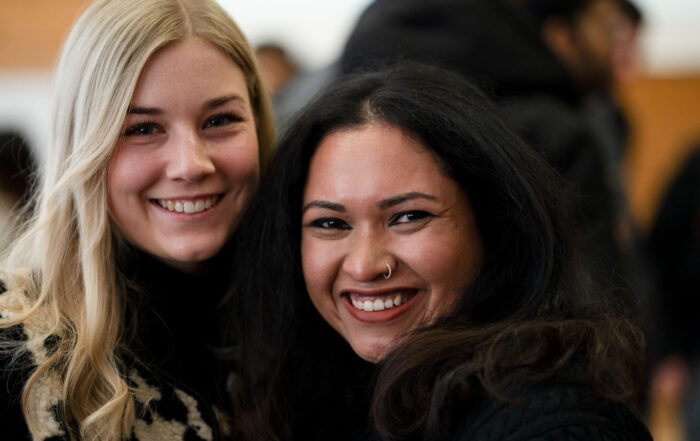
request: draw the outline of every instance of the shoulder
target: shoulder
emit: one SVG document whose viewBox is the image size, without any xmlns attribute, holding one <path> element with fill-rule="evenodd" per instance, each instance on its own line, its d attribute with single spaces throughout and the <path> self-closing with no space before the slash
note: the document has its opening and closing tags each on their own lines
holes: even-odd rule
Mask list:
<svg viewBox="0 0 700 441">
<path fill-rule="evenodd" d="M 491 441 L 537 441 L 541 440 L 554 441 L 562 440 L 638 441 L 651 441 L 651 436 L 635 411 L 625 404 L 608 400 L 595 394 L 590 387 L 580 383 L 568 382 L 558 382 L 529 388 L 516 398 L 507 401 L 492 399 L 483 405 L 464 410 L 459 418 L 454 441 L 476 440 Z"/>
</svg>

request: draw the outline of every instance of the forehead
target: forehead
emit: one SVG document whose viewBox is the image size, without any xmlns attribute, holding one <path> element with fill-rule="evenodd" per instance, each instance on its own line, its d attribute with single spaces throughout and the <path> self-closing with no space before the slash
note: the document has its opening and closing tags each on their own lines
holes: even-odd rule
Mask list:
<svg viewBox="0 0 700 441">
<path fill-rule="evenodd" d="M 444 174 L 433 155 L 420 141 L 394 126 L 386 124 L 372 124 L 359 127 L 355 127 L 331 133 L 322 140 L 311 161 L 305 191 L 305 198 L 328 197 L 383 197 L 393 194 L 410 191 L 433 192 L 455 191 L 457 184 Z"/>
<path fill-rule="evenodd" d="M 195 94 L 208 92 L 213 88 L 225 87 L 240 92 L 247 89 L 243 72 L 222 49 L 207 40 L 200 37 L 192 37 L 171 44 L 154 53 L 149 59 L 142 70 L 134 94 L 134 99 L 146 99 L 182 95 L 185 91 Z"/>
</svg>

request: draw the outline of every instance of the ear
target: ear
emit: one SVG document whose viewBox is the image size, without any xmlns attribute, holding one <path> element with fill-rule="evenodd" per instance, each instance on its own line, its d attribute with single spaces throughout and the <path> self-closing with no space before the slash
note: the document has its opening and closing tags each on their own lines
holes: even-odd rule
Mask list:
<svg viewBox="0 0 700 441">
<path fill-rule="evenodd" d="M 551 50 L 553 54 L 565 64 L 569 64 L 575 56 L 575 49 L 571 27 L 561 18 L 552 17 L 545 20 L 541 28 L 541 37 L 546 46 Z"/>
</svg>

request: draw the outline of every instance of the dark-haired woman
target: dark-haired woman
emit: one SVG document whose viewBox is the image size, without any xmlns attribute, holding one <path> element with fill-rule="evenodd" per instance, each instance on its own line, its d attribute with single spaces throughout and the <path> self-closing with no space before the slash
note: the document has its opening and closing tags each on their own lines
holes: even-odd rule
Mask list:
<svg viewBox="0 0 700 441">
<path fill-rule="evenodd" d="M 303 112 L 282 141 L 249 222 L 237 269 L 238 281 L 233 299 L 238 313 L 241 373 L 235 395 L 237 427 L 242 439 L 531 440 L 650 440 L 631 403 L 639 386 L 641 338 L 633 323 L 588 285 L 575 256 L 563 205 L 557 194 L 558 181 L 539 157 L 505 127 L 484 96 L 460 76 L 432 68 L 413 65 L 345 78 L 328 89 Z"/>
</svg>

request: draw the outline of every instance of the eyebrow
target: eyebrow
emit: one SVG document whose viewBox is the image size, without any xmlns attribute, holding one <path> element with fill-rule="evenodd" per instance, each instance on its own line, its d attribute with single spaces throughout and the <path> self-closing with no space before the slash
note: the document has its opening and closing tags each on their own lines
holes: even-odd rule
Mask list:
<svg viewBox="0 0 700 441">
<path fill-rule="evenodd" d="M 134 106 L 130 106 L 127 112 L 129 114 L 143 114 L 148 115 L 161 114 L 162 110 L 158 108 L 144 107 Z"/>
<path fill-rule="evenodd" d="M 334 203 L 326 201 L 316 200 L 318 201 L 312 201 L 305 205 L 302 210 L 302 214 L 306 212 L 309 209 L 315 207 L 315 208 L 328 209 L 335 211 L 342 212 L 346 211 L 345 207 L 341 204 Z"/>
<path fill-rule="evenodd" d="M 232 101 L 239 101 L 243 102 L 243 98 L 237 95 L 228 95 L 226 96 L 218 97 L 210 100 L 204 103 L 202 107 L 205 110 L 210 110 L 218 107 Z M 159 108 L 154 107 L 130 106 L 127 112 L 129 114 L 136 114 L 155 115 L 162 114 L 163 110 Z"/>
<path fill-rule="evenodd" d="M 398 195 L 380 201 L 377 205 L 380 209 L 384 209 L 389 208 L 402 203 L 409 200 L 418 199 L 427 199 L 432 201 L 436 201 L 437 197 L 428 194 L 417 192 L 410 192 Z"/>
<path fill-rule="evenodd" d="M 380 201 L 377 205 L 380 209 L 386 209 L 402 203 L 406 201 L 420 198 L 435 201 L 436 197 L 428 194 L 417 192 L 411 192 L 398 195 Z M 305 205 L 302 210 L 302 214 L 311 208 L 315 208 L 328 209 L 339 212 L 344 212 L 346 211 L 345 207 L 341 204 L 325 201 L 312 201 Z"/>
<path fill-rule="evenodd" d="M 242 97 L 238 95 L 228 95 L 226 96 L 219 97 L 208 101 L 203 105 L 203 109 L 211 109 L 215 108 L 232 101 L 239 101 L 243 102 L 244 101 Z"/>
</svg>

